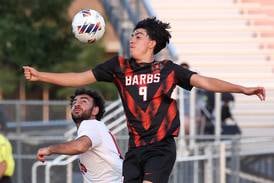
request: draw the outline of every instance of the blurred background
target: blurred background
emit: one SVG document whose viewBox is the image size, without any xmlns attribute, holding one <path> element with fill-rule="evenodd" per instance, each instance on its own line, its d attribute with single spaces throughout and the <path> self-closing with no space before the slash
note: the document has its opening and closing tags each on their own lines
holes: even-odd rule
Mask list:
<svg viewBox="0 0 274 183">
<path fill-rule="evenodd" d="M 190 69 L 206 76 L 215 77 L 238 84 L 248 86 L 265 86 L 267 99 L 261 103 L 258 98 L 235 94 L 216 94 L 197 89 L 187 92 L 177 88 L 173 97 L 178 100 L 182 123 L 180 135 L 177 139 L 177 160 L 170 179 L 171 183 L 274 183 L 274 0 L 104 0 L 34 0 L 30 1 L 2 0 L 0 4 L 0 105 L 0 121 L 5 127 L 3 132 L 11 142 L 15 161 L 15 171 L 12 177 L 14 183 L 55 183 L 59 182 L 74 183 L 82 181 L 75 156 L 52 156 L 47 163 L 41 164 L 34 159 L 37 149 L 48 144 L 66 141 L 75 137 L 76 130 L 70 116 L 68 100 L 74 89 L 39 83 L 31 83 L 24 80 L 22 65 L 30 65 L 44 71 L 59 72 L 86 70 L 117 54 L 129 56 L 128 40 L 135 24 L 140 20 L 149 16 L 155 16 L 161 20 L 170 23 L 172 36 L 171 43 L 157 55 L 157 59 L 170 59 L 179 64 L 187 65 Z M 127 132 L 123 107 L 113 84 L 101 83 L 88 86 L 101 92 L 107 101 L 107 112 L 103 120 L 118 140 L 123 153 L 127 152 Z M 81 9 L 88 8 L 96 10 L 104 16 L 106 23 L 106 32 L 101 40 L 91 45 L 81 43 L 75 39 L 71 31 L 71 22 L 73 15 Z"/>
</svg>

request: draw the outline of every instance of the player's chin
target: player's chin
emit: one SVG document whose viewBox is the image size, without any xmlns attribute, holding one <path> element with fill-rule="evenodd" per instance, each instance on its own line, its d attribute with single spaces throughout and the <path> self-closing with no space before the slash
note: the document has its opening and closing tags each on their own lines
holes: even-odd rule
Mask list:
<svg viewBox="0 0 274 183">
<path fill-rule="evenodd" d="M 72 115 L 79 116 L 82 114 L 82 110 L 80 109 L 75 109 L 72 111 Z"/>
<path fill-rule="evenodd" d="M 73 112 L 72 115 L 73 120 L 74 119 L 78 119 L 81 118 L 81 113 L 79 112 Z"/>
<path fill-rule="evenodd" d="M 134 55 L 135 51 L 134 47 L 130 47 L 130 51 L 129 49 L 131 55 Z"/>
</svg>

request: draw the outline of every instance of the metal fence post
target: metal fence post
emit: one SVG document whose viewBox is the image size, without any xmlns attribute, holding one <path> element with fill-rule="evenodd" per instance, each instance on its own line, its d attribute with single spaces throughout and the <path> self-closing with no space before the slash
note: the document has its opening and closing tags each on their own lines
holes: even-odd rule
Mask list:
<svg viewBox="0 0 274 183">
<path fill-rule="evenodd" d="M 221 130 L 222 132 L 221 125 L 221 94 L 219 93 L 215 93 L 215 141 L 220 142 L 221 138 Z"/>
<path fill-rule="evenodd" d="M 231 147 L 232 145 L 231 152 L 231 165 L 232 175 L 231 173 L 232 178 L 232 182 L 235 183 L 239 183 L 239 178 L 240 164 L 239 143 L 239 139 L 237 138 L 233 138 L 232 141 Z"/>
<path fill-rule="evenodd" d="M 211 145 L 207 145 L 209 146 L 205 147 L 205 155 L 207 156 L 207 160 L 205 160 L 204 169 L 204 183 L 213 183 L 213 162 L 212 147 Z"/>
<path fill-rule="evenodd" d="M 194 175 L 193 180 L 194 183 L 199 183 L 199 162 L 198 160 L 194 160 L 193 165 L 193 172 L 194 170 L 193 175 Z M 195 146 L 194 151 L 196 156 L 197 155 L 198 157 L 199 153 L 199 149 L 198 146 Z"/>
<path fill-rule="evenodd" d="M 72 170 L 73 172 L 73 163 L 69 163 L 67 166 L 66 170 L 67 172 L 67 176 L 66 174 L 67 179 L 67 183 L 72 183 L 72 179 L 73 175 Z"/>
<path fill-rule="evenodd" d="M 45 183 L 50 183 L 50 177 L 51 179 L 50 175 L 50 171 L 52 164 L 53 163 L 48 163 L 45 168 Z"/>
<path fill-rule="evenodd" d="M 178 149 L 177 147 L 178 152 L 178 156 L 183 156 L 186 151 L 187 146 L 185 140 L 185 130 L 184 126 L 185 126 L 184 106 L 184 97 L 185 97 L 183 89 L 179 88 L 177 88 L 178 90 L 179 107 L 180 113 L 180 129 L 178 141 Z"/>
<path fill-rule="evenodd" d="M 196 105 L 195 107 L 196 96 L 196 92 L 195 88 L 194 88 L 191 93 L 190 96 L 190 120 L 189 124 L 190 128 L 190 136 L 189 147 L 191 148 L 195 147 L 196 141 L 197 140 L 193 137 L 196 137 L 196 130 L 195 109 Z"/>
<path fill-rule="evenodd" d="M 219 164 L 220 168 L 220 177 L 219 175 L 220 179 L 219 182 L 222 183 L 226 183 L 226 148 L 225 143 L 220 143 L 219 150 L 220 154 L 219 152 L 220 156 L 218 157 L 220 157 L 219 161 L 220 165 Z"/>
<path fill-rule="evenodd" d="M 17 168 L 16 175 L 18 183 L 23 183 L 22 170 L 22 157 L 19 156 L 22 154 L 22 144 L 21 139 L 18 139 L 16 142 L 16 153 L 19 155 L 17 160 L 16 167 Z M 16 135 L 19 136 L 20 136 L 21 132 L 21 119 L 20 115 L 21 103 L 18 103 L 17 101 L 16 106 Z"/>
</svg>

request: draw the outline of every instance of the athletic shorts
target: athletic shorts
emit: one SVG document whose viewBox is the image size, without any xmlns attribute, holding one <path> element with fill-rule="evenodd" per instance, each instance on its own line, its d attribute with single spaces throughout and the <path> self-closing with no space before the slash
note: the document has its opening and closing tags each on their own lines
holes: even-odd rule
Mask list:
<svg viewBox="0 0 274 183">
<path fill-rule="evenodd" d="M 176 145 L 173 137 L 169 137 L 156 143 L 136 148 L 132 148 L 126 153 L 125 158 L 123 165 L 123 169 L 124 183 L 141 183 L 145 180 L 150 181 L 154 183 L 167 183 L 174 164 L 176 159 Z"/>
</svg>

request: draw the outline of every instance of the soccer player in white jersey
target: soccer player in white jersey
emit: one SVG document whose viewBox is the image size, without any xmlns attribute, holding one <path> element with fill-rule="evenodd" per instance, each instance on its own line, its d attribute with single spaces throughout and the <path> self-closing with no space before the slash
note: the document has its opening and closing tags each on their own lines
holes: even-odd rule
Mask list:
<svg viewBox="0 0 274 183">
<path fill-rule="evenodd" d="M 101 97 L 97 92 L 82 88 L 76 90 L 74 95 L 71 98 L 72 117 L 77 127 L 77 138 L 74 140 L 59 144 L 52 145 L 39 149 L 37 153 L 37 159 L 43 162 L 45 161 L 45 157 L 54 154 L 79 155 L 79 167 L 84 179 L 84 183 L 122 183 L 122 157 L 120 151 L 114 138 L 107 128 L 104 123 L 99 121 L 105 112 L 103 99 Z"/>
</svg>

